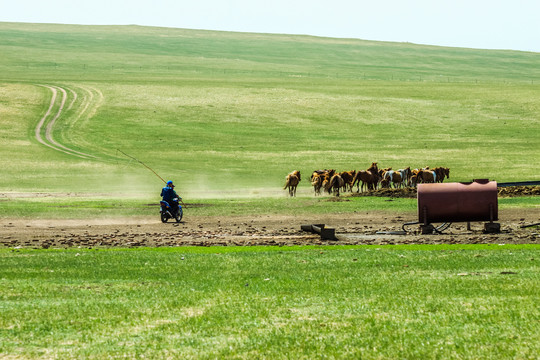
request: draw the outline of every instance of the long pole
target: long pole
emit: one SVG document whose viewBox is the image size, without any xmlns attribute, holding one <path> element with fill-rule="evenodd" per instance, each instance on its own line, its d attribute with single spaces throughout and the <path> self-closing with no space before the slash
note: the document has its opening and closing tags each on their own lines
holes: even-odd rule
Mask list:
<svg viewBox="0 0 540 360">
<path fill-rule="evenodd" d="M 528 225 L 523 225 L 519 227 L 521 228 L 526 228 L 531 227 L 538 226 L 540 225 L 540 221 L 539 223 L 530 224 Z"/>
<path fill-rule="evenodd" d="M 154 173 L 155 175 L 165 183 L 167 182 L 151 168 L 141 161 L 132 156 L 129 155 L 119 149 L 116 150 L 128 157 L 138 162 Z"/>
</svg>

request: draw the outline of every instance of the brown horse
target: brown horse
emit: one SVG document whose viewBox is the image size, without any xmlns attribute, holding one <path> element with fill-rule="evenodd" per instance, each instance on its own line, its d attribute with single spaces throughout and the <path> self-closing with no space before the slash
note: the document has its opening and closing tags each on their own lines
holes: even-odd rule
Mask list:
<svg viewBox="0 0 540 360">
<path fill-rule="evenodd" d="M 401 173 L 397 171 L 389 170 L 390 171 L 385 171 L 382 176 L 382 179 L 388 181 L 388 185 L 393 184 L 395 189 L 401 186 L 403 179 Z"/>
<path fill-rule="evenodd" d="M 340 196 L 340 190 L 344 185 L 344 181 L 340 175 L 338 174 L 334 174 L 329 180 L 325 180 L 325 189 L 330 195 L 332 191 L 335 196 Z"/>
<path fill-rule="evenodd" d="M 434 171 L 436 175 L 436 182 L 438 183 L 442 183 L 444 179 L 445 175 L 445 169 L 441 167 L 437 167 L 432 170 L 433 171 Z"/>
<path fill-rule="evenodd" d="M 335 170 L 333 169 L 327 169 L 323 170 L 317 170 L 313 171 L 312 175 L 311 176 L 310 180 L 313 180 L 314 176 L 321 175 L 325 176 L 326 175 L 330 177 L 334 175 L 335 174 Z"/>
<path fill-rule="evenodd" d="M 300 171 L 296 170 L 287 175 L 286 177 L 286 181 L 285 185 L 283 189 L 287 189 L 288 187 L 290 197 L 295 196 L 296 196 L 296 190 L 299 183 L 301 179 Z"/>
<path fill-rule="evenodd" d="M 375 163 L 374 161 L 368 170 L 362 170 L 357 172 L 355 176 L 353 182 L 353 186 L 357 183 L 357 192 L 363 191 L 365 184 L 368 190 L 374 190 L 376 187 L 379 180 L 379 172 L 376 161 Z M 360 182 L 362 183 L 360 187 Z"/>
<path fill-rule="evenodd" d="M 449 177 L 450 169 L 445 167 L 444 169 L 443 167 L 444 172 L 444 176 L 449 179 Z"/>
<path fill-rule="evenodd" d="M 339 173 L 344 182 L 343 192 L 344 191 L 350 190 L 352 192 L 354 178 L 356 174 L 356 170 L 351 170 L 353 171 L 346 171 Z"/>
<path fill-rule="evenodd" d="M 411 176 L 410 182 L 410 186 L 415 187 L 417 186 L 418 180 L 418 173 L 415 173 L 415 174 Z"/>
<path fill-rule="evenodd" d="M 420 170 L 417 174 L 417 183 L 435 183 L 437 179 L 437 175 L 435 171 L 431 170 Z"/>
<path fill-rule="evenodd" d="M 325 176 L 322 174 L 313 174 L 311 180 L 311 184 L 314 188 L 315 196 L 319 195 L 321 194 L 321 190 Z"/>
</svg>

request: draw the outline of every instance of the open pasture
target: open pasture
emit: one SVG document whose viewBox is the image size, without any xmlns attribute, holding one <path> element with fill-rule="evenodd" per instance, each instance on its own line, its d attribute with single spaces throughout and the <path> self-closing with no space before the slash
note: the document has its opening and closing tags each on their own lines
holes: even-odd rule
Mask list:
<svg viewBox="0 0 540 360">
<path fill-rule="evenodd" d="M 428 47 L 424 46 L 295 36 L 227 33 L 135 27 L 95 27 L 1 23 L 0 49 L 4 55 L 0 60 L 0 134 L 2 138 L 0 191 L 103 193 L 154 199 L 162 182 L 141 165 L 117 152 L 118 148 L 151 166 L 160 176 L 177 180 L 181 192 L 192 197 L 241 196 L 254 189 L 263 196 L 280 196 L 285 174 L 296 168 L 307 174 L 319 168 L 335 168 L 340 171 L 365 169 L 375 160 L 382 167 L 405 167 L 444 166 L 452 169 L 452 180 L 467 181 L 476 178 L 488 178 L 500 181 L 540 179 L 533 161 L 540 155 L 539 129 L 540 55 L 533 53 Z M 300 182 L 299 193 L 310 188 L 306 182 Z M 40 143 L 39 137 L 53 146 Z"/>
<path fill-rule="evenodd" d="M 538 350 L 538 245 L 524 245 L 538 240 L 537 228 L 518 228 L 538 217 L 538 197 L 500 199 L 505 233 L 488 237 L 478 234 L 464 235 L 462 227 L 442 237 L 419 238 L 415 234 L 401 240 L 406 246 L 321 246 L 313 235 L 299 234 L 299 221 L 333 220 L 340 231 L 372 235 L 376 230 L 393 230 L 416 215 L 414 199 L 314 197 L 306 177 L 315 169 L 362 170 L 376 160 L 381 168 L 449 166 L 452 181 L 488 178 L 500 181 L 539 180 L 540 54 L 509 51 L 490 51 L 300 36 L 249 34 L 137 27 L 102 27 L 0 23 L 0 264 L 0 358 L 270 358 L 443 358 L 448 359 L 537 358 Z M 159 224 L 156 205 L 162 181 L 136 161 L 122 155 L 117 148 L 137 158 L 179 185 L 177 189 L 191 206 L 182 224 Z M 296 168 L 304 174 L 296 198 L 287 199 L 283 187 L 285 175 Z M 111 249 L 114 245 L 140 249 Z"/>
</svg>

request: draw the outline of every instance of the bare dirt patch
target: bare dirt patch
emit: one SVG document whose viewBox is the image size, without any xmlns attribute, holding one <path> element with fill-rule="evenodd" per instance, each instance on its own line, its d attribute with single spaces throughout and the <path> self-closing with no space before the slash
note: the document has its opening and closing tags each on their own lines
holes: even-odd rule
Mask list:
<svg viewBox="0 0 540 360">
<path fill-rule="evenodd" d="M 499 197 L 507 197 L 530 196 L 540 196 L 540 186 L 513 186 L 511 187 L 504 187 L 498 189 L 498 193 Z"/>
<path fill-rule="evenodd" d="M 8 219 L 0 220 L 0 247 L 49 248 L 77 248 L 114 247 L 237 246 L 269 245 L 280 246 L 296 245 L 401 244 L 476 244 L 480 243 L 503 244 L 529 243 L 534 244 L 540 243 L 540 228 L 536 226 L 524 228 L 520 227 L 540 222 L 540 209 L 508 209 L 498 211 L 502 230 L 501 234 L 483 234 L 483 223 L 472 223 L 472 231 L 468 231 L 465 223 L 454 224 L 442 234 L 432 235 L 419 235 L 417 226 L 408 227 L 412 232 L 402 235 L 376 234 L 380 232 L 391 232 L 401 230 L 402 224 L 417 219 L 416 213 L 370 212 L 360 212 L 352 214 L 344 214 L 285 216 L 274 215 L 250 216 L 191 217 L 187 210 L 183 222 L 162 224 L 157 217 L 78 220 L 34 220 Z M 300 227 L 304 224 L 322 224 L 335 227 L 338 240 L 321 240 L 319 235 L 302 231 Z"/>
<path fill-rule="evenodd" d="M 400 188 L 396 189 L 390 188 L 378 189 L 374 191 L 359 193 L 354 193 L 350 196 L 374 196 L 381 197 L 404 198 L 417 198 L 417 188 L 407 187 L 409 188 Z M 508 197 L 531 196 L 540 196 L 540 186 L 512 186 L 510 187 L 502 187 L 498 188 L 498 197 Z"/>
</svg>

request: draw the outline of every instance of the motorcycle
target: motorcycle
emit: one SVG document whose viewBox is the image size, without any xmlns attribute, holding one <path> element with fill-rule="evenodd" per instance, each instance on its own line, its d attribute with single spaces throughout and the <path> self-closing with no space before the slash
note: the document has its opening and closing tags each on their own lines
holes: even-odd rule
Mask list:
<svg viewBox="0 0 540 360">
<path fill-rule="evenodd" d="M 171 204 L 165 201 L 160 201 L 160 212 L 161 220 L 164 224 L 170 219 L 175 219 L 177 223 L 180 222 L 183 216 L 183 211 L 182 207 L 179 203 L 179 198 L 173 198 Z"/>
</svg>

